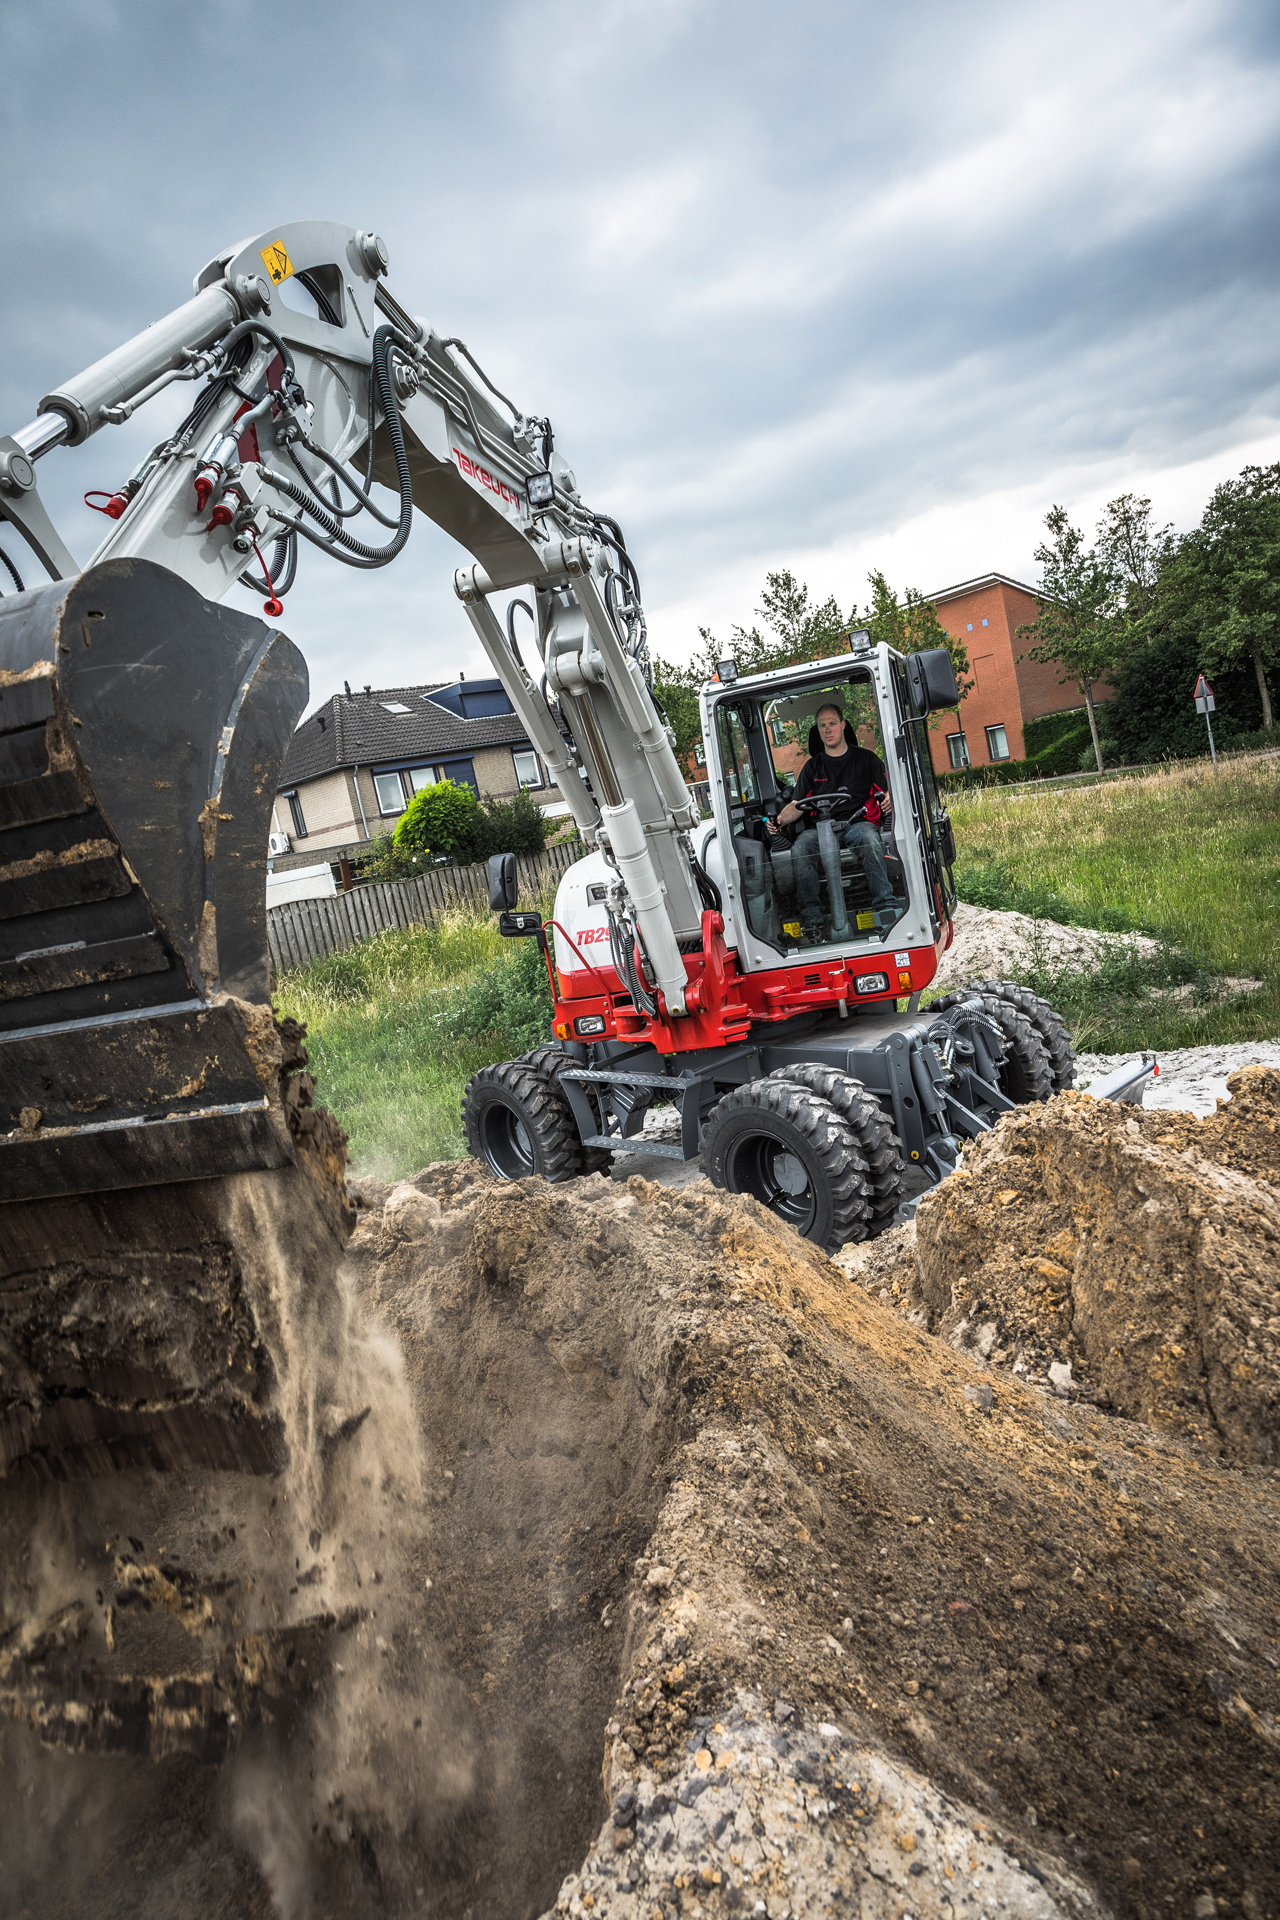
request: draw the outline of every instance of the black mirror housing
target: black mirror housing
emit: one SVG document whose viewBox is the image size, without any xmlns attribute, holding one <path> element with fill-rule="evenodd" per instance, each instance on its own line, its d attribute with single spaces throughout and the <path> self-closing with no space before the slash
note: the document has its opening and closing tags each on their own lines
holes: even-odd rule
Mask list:
<svg viewBox="0 0 1280 1920">
<path fill-rule="evenodd" d="M 502 911 L 515 908 L 518 896 L 517 857 L 511 853 L 491 855 L 488 861 L 489 906 L 492 911 Z"/>
<path fill-rule="evenodd" d="M 960 697 L 951 656 L 945 648 L 935 648 L 908 655 L 905 662 L 912 709 L 918 718 L 935 711 L 958 707 Z"/>
</svg>

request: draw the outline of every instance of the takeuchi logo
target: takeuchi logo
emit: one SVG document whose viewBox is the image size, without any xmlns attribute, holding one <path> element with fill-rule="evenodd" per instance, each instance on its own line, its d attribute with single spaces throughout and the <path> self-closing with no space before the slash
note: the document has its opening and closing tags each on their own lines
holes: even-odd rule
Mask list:
<svg viewBox="0 0 1280 1920">
<path fill-rule="evenodd" d="M 494 475 L 455 446 L 452 451 L 464 475 L 496 494 L 504 501 L 518 509 L 521 503 L 519 494 L 505 482 Z"/>
</svg>

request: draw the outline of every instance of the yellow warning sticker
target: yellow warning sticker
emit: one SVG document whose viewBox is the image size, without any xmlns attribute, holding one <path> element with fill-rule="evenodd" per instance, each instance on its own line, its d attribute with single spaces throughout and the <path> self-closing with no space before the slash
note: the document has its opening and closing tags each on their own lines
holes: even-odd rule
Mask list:
<svg viewBox="0 0 1280 1920">
<path fill-rule="evenodd" d="M 875 917 L 874 912 L 863 912 L 857 914 L 856 919 L 857 927 L 861 930 L 875 926 Z"/>
<path fill-rule="evenodd" d="M 260 250 L 261 255 L 272 283 L 278 285 L 292 275 L 295 271 L 282 239 L 278 241 Z"/>
</svg>

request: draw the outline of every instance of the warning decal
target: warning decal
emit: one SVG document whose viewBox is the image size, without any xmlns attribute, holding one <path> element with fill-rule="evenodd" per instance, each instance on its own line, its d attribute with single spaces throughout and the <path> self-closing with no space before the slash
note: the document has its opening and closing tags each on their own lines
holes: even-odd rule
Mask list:
<svg viewBox="0 0 1280 1920">
<path fill-rule="evenodd" d="M 282 239 L 260 250 L 262 258 L 272 283 L 278 285 L 293 274 L 293 266 Z"/>
</svg>

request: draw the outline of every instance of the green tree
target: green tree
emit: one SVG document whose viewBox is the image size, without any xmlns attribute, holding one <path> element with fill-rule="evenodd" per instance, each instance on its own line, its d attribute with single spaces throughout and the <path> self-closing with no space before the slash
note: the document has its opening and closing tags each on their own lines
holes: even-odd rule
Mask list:
<svg viewBox="0 0 1280 1920">
<path fill-rule="evenodd" d="M 728 647 L 722 647 L 707 627 L 699 628 L 703 648 L 693 667 L 702 671 L 699 685 L 715 676 L 718 660 L 732 655 L 741 675 L 765 672 L 838 655 L 848 650 L 849 621 L 842 615 L 833 595 L 819 605 L 811 605 L 808 587 L 796 579 L 789 569 L 768 573 L 756 616 L 766 630 L 755 624 L 747 629 L 735 624 Z"/>
<path fill-rule="evenodd" d="M 560 823 L 546 816 L 528 790 L 521 789 L 507 800 L 488 795 L 483 800 L 471 834 L 469 859 L 488 858 L 491 853 L 508 852 L 529 856 L 541 854 L 548 838 Z"/>
<path fill-rule="evenodd" d="M 1096 547 L 1099 558 L 1112 575 L 1119 604 L 1115 616 L 1122 619 L 1129 631 L 1120 640 L 1125 649 L 1150 637 L 1150 624 L 1157 606 L 1161 579 L 1175 555 L 1178 545 L 1170 524 L 1156 530 L 1151 523 L 1151 499 L 1124 493 L 1107 503 L 1097 528 Z"/>
<path fill-rule="evenodd" d="M 1042 571 L 1037 620 L 1017 627 L 1017 635 L 1037 642 L 1028 651 L 1029 658 L 1063 667 L 1060 685 L 1075 681 L 1085 699 L 1097 769 L 1102 772 L 1103 760 L 1093 694 L 1095 684 L 1114 675 L 1129 639 L 1125 624 L 1114 617 L 1119 583 L 1111 561 L 1095 547 L 1085 548 L 1083 532 L 1072 526 L 1064 507 L 1054 505 L 1044 519 L 1050 538 L 1034 550 Z"/>
<path fill-rule="evenodd" d="M 1244 660 L 1252 664 L 1261 701 L 1264 729 L 1273 729 L 1275 721 L 1267 670 L 1280 667 L 1280 462 L 1264 468 L 1248 465 L 1237 479 L 1223 483 L 1213 492 L 1199 529 L 1183 542 L 1178 558 L 1195 579 L 1198 621 L 1203 656 L 1211 672 Z"/>
<path fill-rule="evenodd" d="M 961 700 L 976 684 L 969 674 L 969 659 L 965 643 L 945 629 L 939 619 L 936 606 L 914 588 L 907 588 L 900 602 L 882 571 L 873 569 L 868 576 L 873 598 L 861 617 L 875 644 L 886 643 L 903 654 L 945 648 L 951 659 Z"/>
<path fill-rule="evenodd" d="M 699 665 L 680 666 L 655 657 L 653 664 L 653 692 L 666 716 L 675 738 L 675 753 L 682 767 L 687 768 L 701 741 L 701 723 L 699 705 L 699 692 L 706 676 Z"/>
</svg>

